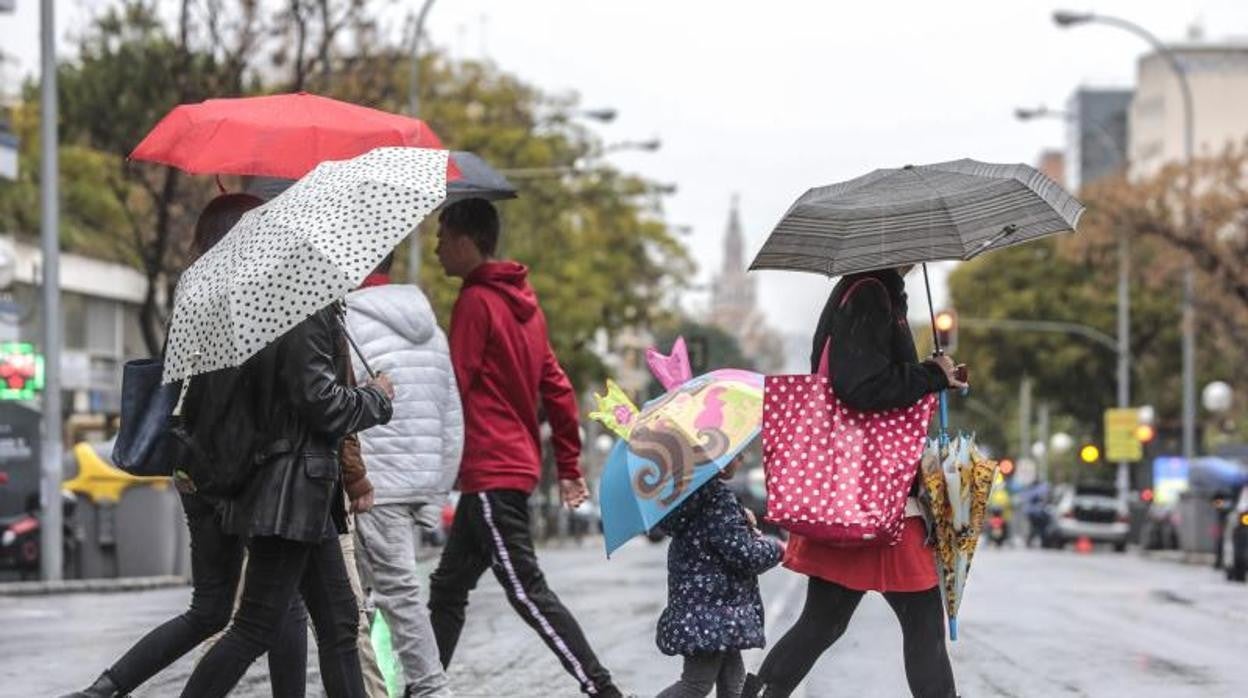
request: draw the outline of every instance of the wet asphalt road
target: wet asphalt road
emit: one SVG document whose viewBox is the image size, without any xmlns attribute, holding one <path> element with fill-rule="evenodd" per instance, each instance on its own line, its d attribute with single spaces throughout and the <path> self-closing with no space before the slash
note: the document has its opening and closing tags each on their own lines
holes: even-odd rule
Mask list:
<svg viewBox="0 0 1248 698">
<path fill-rule="evenodd" d="M 961 693 L 968 697 L 1130 696 L 1139 698 L 1244 696 L 1248 690 L 1248 587 L 1226 583 L 1213 570 L 1099 551 L 1091 555 L 1006 549 L 980 552 L 961 618 L 961 639 L 950 648 Z M 181 610 L 189 597 L 188 589 L 0 599 L 0 696 L 54 696 L 85 684 L 148 629 Z M 654 624 L 665 600 L 664 546 L 635 541 L 607 562 L 593 540 L 580 547 L 548 549 L 540 555 L 551 584 L 578 617 L 599 654 L 626 691 L 652 696 L 679 675 L 680 659 L 660 656 L 653 643 Z M 453 686 L 459 696 L 576 696 L 575 686 L 530 629 L 514 615 L 494 580 L 486 575 L 472 599 L 467 627 L 452 670 Z M 902 667 L 900 631 L 883 599 L 867 597 L 842 641 L 821 659 L 805 685 L 806 696 L 908 696 Z M 804 580 L 780 569 L 762 578 L 772 640 L 791 624 L 801 606 Z M 189 656 L 149 683 L 135 696 L 177 696 L 195 658 Z M 255 665 L 234 696 L 268 695 L 263 660 Z M 310 661 L 310 696 L 321 695 L 313 657 Z M 757 668 L 762 653 L 750 652 L 746 665 Z"/>
</svg>

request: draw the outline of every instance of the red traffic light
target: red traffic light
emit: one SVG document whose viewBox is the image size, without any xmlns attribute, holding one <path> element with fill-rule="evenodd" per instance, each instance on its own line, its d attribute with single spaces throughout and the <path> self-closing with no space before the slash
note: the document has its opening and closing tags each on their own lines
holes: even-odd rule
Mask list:
<svg viewBox="0 0 1248 698">
<path fill-rule="evenodd" d="M 1151 488 L 1147 488 L 1142 490 L 1140 494 L 1140 498 L 1143 502 L 1147 503 L 1151 503 L 1154 499 L 1154 492 Z"/>
<path fill-rule="evenodd" d="M 1013 474 L 1015 470 L 1015 462 L 1007 457 L 999 462 L 999 471 L 1003 476 L 1007 477 Z"/>
<path fill-rule="evenodd" d="M 944 351 L 951 352 L 957 347 L 958 323 L 956 312 L 950 310 L 942 310 L 933 317 L 936 340 Z"/>
</svg>

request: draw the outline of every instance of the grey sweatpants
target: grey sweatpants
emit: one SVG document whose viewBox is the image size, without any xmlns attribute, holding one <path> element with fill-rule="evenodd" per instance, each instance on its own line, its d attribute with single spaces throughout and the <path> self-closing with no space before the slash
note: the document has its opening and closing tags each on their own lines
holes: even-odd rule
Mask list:
<svg viewBox="0 0 1248 698">
<path fill-rule="evenodd" d="M 715 690 L 717 698 L 740 698 L 745 678 L 745 670 L 741 652 L 736 650 L 686 656 L 681 679 L 661 692 L 655 698 L 703 698 Z"/>
<path fill-rule="evenodd" d="M 428 614 L 420 597 L 420 580 L 417 570 L 416 550 L 421 530 L 417 517 L 421 503 L 377 505 L 356 517 L 356 530 L 361 558 L 370 569 L 373 586 L 374 601 L 385 617 L 390 629 L 392 644 L 403 667 L 404 678 L 412 696 L 444 698 L 451 695 Z"/>
</svg>

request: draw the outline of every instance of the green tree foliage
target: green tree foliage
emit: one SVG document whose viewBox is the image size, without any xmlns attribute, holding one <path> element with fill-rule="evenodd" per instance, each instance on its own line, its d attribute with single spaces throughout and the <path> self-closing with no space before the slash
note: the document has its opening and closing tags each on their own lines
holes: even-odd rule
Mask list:
<svg viewBox="0 0 1248 698">
<path fill-rule="evenodd" d="M 63 215 L 62 238 L 65 247 L 132 263 L 147 275 L 151 289 L 141 315 L 149 349 L 159 349 L 170 294 L 183 263 L 195 215 L 216 190 L 212 178 L 185 176 L 170 168 L 130 162 L 125 157 L 153 125 L 176 104 L 216 97 L 305 89 L 391 111 L 407 111 L 411 47 L 395 45 L 377 30 L 373 0 L 298 0 L 267 16 L 253 0 L 184 0 L 172 22 L 163 21 L 153 0 L 122 0 L 105 8 L 79 38 L 77 57 L 60 65 Z M 684 250 L 665 225 L 653 183 L 602 164 L 600 139 L 568 116 L 576 106 L 576 96 L 552 96 L 489 63 L 449 60 L 437 52 L 427 52 L 420 64 L 422 116 L 451 148 L 474 151 L 500 170 L 529 170 L 515 177 L 522 198 L 500 204 L 504 222 L 503 253 L 533 267 L 531 277 L 548 315 L 553 342 L 577 384 L 603 376 L 604 370 L 589 344 L 599 328 L 609 331 L 663 317 L 670 297 L 693 267 Z M 37 89 L 32 83 L 14 118 L 23 141 L 23 182 L 0 189 L 0 226 L 27 235 L 37 234 Z M 425 225 L 421 280 L 445 322 L 458 285 L 444 278 L 433 255 L 433 225 Z"/>
<path fill-rule="evenodd" d="M 960 266 L 950 275 L 951 300 L 962 318 L 1065 321 L 1085 325 L 1113 337 L 1116 333 L 1118 234 L 1128 234 L 1131 247 L 1131 310 L 1132 404 L 1156 406 L 1161 429 L 1177 429 L 1181 413 L 1181 274 L 1186 259 L 1196 259 L 1199 271 L 1198 385 L 1217 379 L 1248 385 L 1248 372 L 1242 360 L 1248 304 L 1240 289 L 1248 287 L 1241 252 L 1248 220 L 1242 216 L 1248 201 L 1226 158 L 1199 164 L 1204 183 L 1197 200 L 1203 215 L 1198 230 L 1183 228 L 1176 207 L 1176 172 L 1168 170 L 1153 179 L 1132 183 L 1118 178 L 1100 182 L 1082 192 L 1087 208 L 1078 233 L 997 252 Z M 1054 425 L 1081 438 L 1100 438 L 1103 409 L 1116 405 L 1116 352 L 1079 336 L 979 329 L 962 325 L 957 359 L 971 365 L 974 389 L 969 398 L 954 398 L 955 417 L 973 427 L 1005 452 L 1016 452 L 1018 389 L 1024 374 L 1035 380 L 1035 400 L 1050 404 L 1059 423 Z"/>
</svg>

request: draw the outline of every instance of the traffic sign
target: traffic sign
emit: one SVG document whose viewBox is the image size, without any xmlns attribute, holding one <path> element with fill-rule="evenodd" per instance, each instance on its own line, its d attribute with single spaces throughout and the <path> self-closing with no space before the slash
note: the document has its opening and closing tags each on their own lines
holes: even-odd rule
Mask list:
<svg viewBox="0 0 1248 698">
<path fill-rule="evenodd" d="M 1106 410 L 1104 414 L 1105 448 L 1105 459 L 1110 462 L 1137 462 L 1143 459 L 1143 447 L 1139 437 L 1139 428 L 1141 424 L 1139 408 L 1116 408 Z"/>
</svg>

